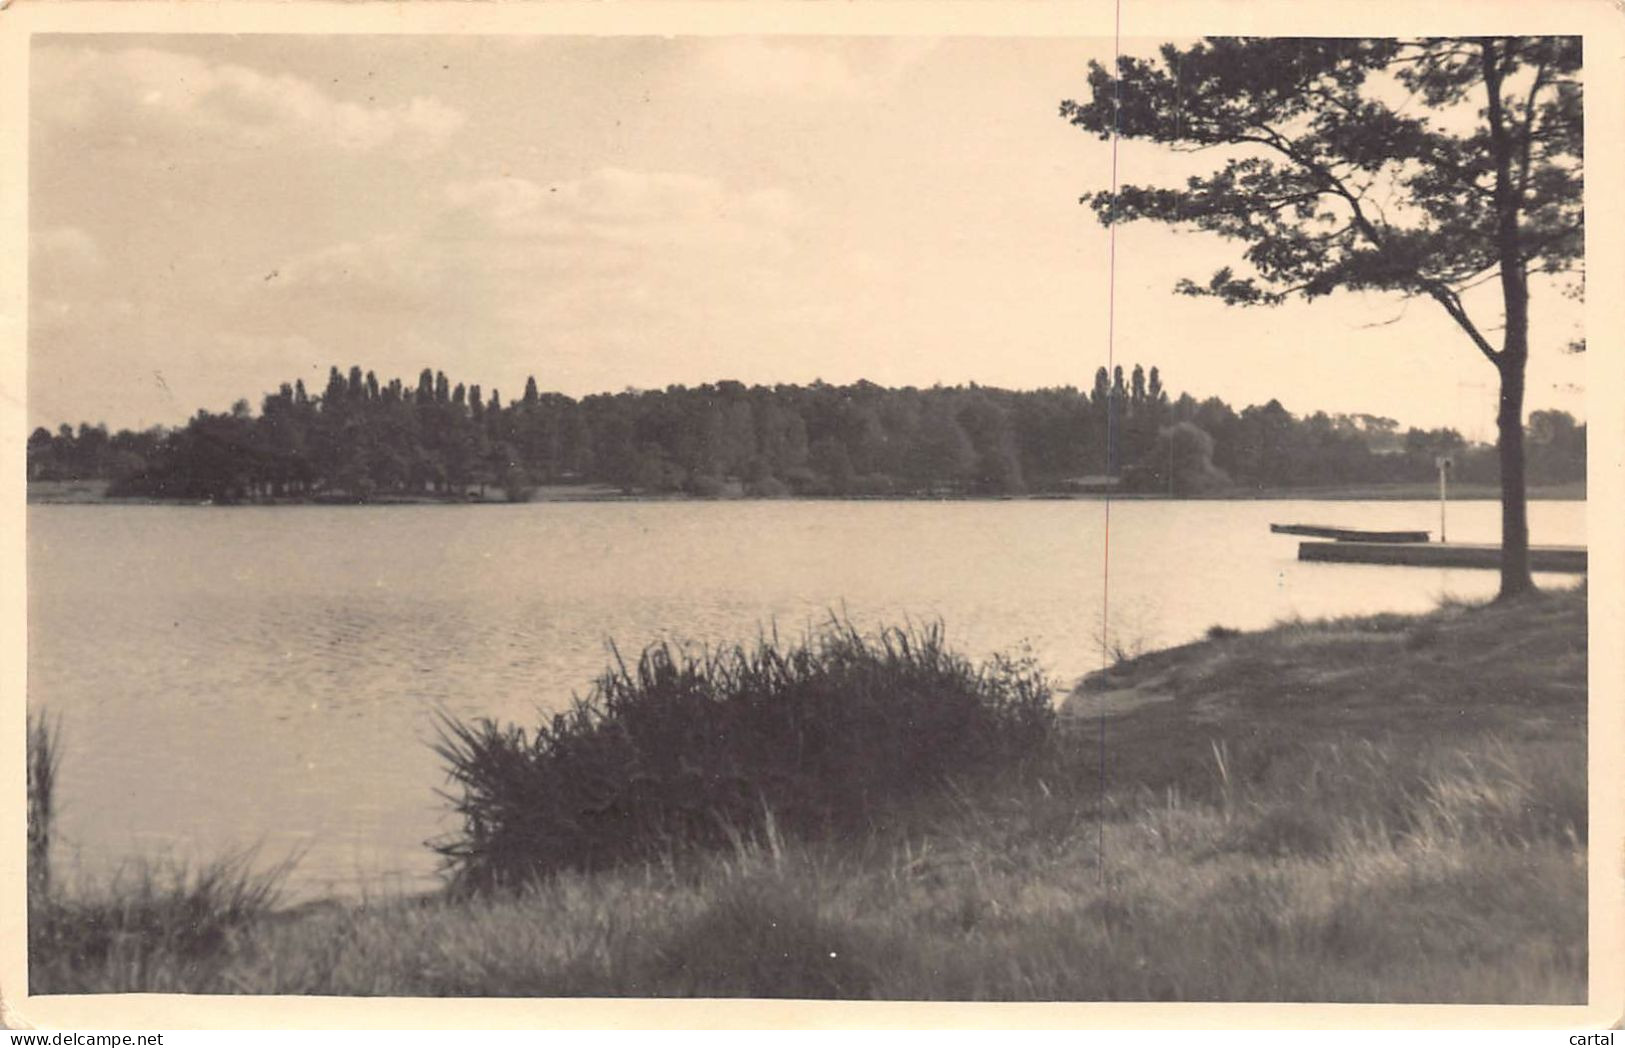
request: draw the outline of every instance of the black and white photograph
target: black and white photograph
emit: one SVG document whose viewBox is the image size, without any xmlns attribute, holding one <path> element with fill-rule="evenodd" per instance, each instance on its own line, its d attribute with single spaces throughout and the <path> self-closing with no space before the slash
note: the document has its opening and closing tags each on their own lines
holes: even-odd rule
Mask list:
<svg viewBox="0 0 1625 1048">
<path fill-rule="evenodd" d="M 32 23 L 17 48 L 18 357 L 4 407 L 17 566 L 8 689 L 19 869 L 6 884 L 19 954 L 0 987 L 9 1016 L 40 1024 L 63 995 L 210 997 L 811 1001 L 1553 1006 L 1581 1024 L 1617 937 L 1617 868 L 1598 885 L 1592 846 L 1618 858 L 1618 797 L 1590 701 L 1620 703 L 1617 619 L 1592 641 L 1594 615 L 1617 614 L 1619 431 L 1619 286 L 1586 282 L 1620 183 L 1586 179 L 1586 142 L 1619 144 L 1620 19 L 1584 0 L 1499 24 L 1463 5 L 1409 36 L 1367 20 L 1260 34 L 1238 4 L 1184 20 L 1128 0 L 999 21 L 997 4 L 959 27 L 920 5 L 892 23 L 846 7 L 716 25 L 641 6 L 555 18 L 362 18 L 332 32 L 264 17 Z"/>
</svg>

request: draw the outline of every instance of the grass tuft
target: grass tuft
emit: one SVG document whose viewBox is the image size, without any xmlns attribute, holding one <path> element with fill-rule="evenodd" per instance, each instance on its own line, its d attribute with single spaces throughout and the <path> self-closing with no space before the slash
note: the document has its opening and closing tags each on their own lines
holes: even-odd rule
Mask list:
<svg viewBox="0 0 1625 1048">
<path fill-rule="evenodd" d="M 805 895 L 803 878 L 772 874 L 730 881 L 722 887 L 700 913 L 670 932 L 649 961 L 649 983 L 663 994 L 781 998 L 860 999 L 874 996 L 881 974 L 868 936 L 851 922 L 823 914 L 817 897 Z"/>
<path fill-rule="evenodd" d="M 947 648 L 941 624 L 865 635 L 848 623 L 834 621 L 794 645 L 765 636 L 754 646 L 684 652 L 662 642 L 646 648 L 632 668 L 622 660 L 599 678 L 588 697 L 533 731 L 484 719 L 466 723 L 443 715 L 438 749 L 459 792 L 447 795 L 464 820 L 460 834 L 436 843 L 459 890 L 515 885 L 561 869 L 594 869 L 727 845 L 770 811 L 781 829 L 796 836 L 859 830 L 906 800 L 935 790 L 950 778 L 1010 767 L 1041 752 L 1055 723 L 1050 687 L 1031 661 L 998 657 L 979 667 Z"/>
<path fill-rule="evenodd" d="M 179 990 L 193 986 L 204 972 L 215 965 L 238 931 L 250 927 L 275 912 L 281 901 L 281 886 L 296 860 L 292 858 L 268 869 L 257 869 L 256 852 L 249 850 L 196 866 L 178 861 L 140 861 L 124 867 L 105 884 L 32 897 L 29 910 L 30 990 L 37 993 L 75 992 L 95 988 L 80 981 L 90 972 L 117 972 L 122 979 L 152 991 Z"/>
</svg>

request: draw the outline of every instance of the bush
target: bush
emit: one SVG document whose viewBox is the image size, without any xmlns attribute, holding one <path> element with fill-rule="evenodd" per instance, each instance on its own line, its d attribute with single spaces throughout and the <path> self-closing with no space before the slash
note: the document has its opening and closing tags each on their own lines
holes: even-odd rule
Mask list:
<svg viewBox="0 0 1625 1048">
<path fill-rule="evenodd" d="M 789 833 L 810 834 L 857 829 L 885 808 L 958 777 L 996 768 L 1040 752 L 1055 725 L 1049 685 L 1030 661 L 999 657 L 978 668 L 946 647 L 941 625 L 864 636 L 848 624 L 833 622 L 794 646 L 781 647 L 776 638 L 725 650 L 679 653 L 663 642 L 645 649 L 633 670 L 621 662 L 598 679 L 589 695 L 533 732 L 483 719 L 468 724 L 443 715 L 438 750 L 462 794 L 449 797 L 464 821 L 460 834 L 434 845 L 447 861 L 454 888 L 475 889 L 514 884 L 563 868 L 592 869 L 727 843 L 768 813 Z"/>
<path fill-rule="evenodd" d="M 535 491 L 536 486 L 528 471 L 519 466 L 510 466 L 502 471 L 498 482 L 508 503 L 525 503 L 530 501 Z"/>
<path fill-rule="evenodd" d="M 791 490 L 799 495 L 821 496 L 831 494 L 833 489 L 827 478 L 806 467 L 794 467 L 785 472 L 784 481 Z"/>
<path fill-rule="evenodd" d="M 776 498 L 783 497 L 789 494 L 789 488 L 777 478 L 769 475 L 757 480 L 747 482 L 745 486 L 745 493 L 749 496 L 755 497 Z"/>
<path fill-rule="evenodd" d="M 725 496 L 728 492 L 727 486 L 722 479 L 713 475 L 703 474 L 695 474 L 689 478 L 686 488 L 687 492 L 695 497 L 708 498 L 719 498 Z"/>
</svg>

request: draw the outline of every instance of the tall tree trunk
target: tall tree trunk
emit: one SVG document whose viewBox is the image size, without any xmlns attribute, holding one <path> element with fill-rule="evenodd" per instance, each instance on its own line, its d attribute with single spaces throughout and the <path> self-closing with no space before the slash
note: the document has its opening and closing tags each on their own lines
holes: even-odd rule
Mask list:
<svg viewBox="0 0 1625 1048">
<path fill-rule="evenodd" d="M 1501 481 L 1502 525 L 1501 582 L 1498 601 L 1513 598 L 1534 589 L 1529 567 L 1524 440 L 1522 417 L 1525 381 L 1525 357 L 1504 357 L 1500 365 L 1500 405 L 1498 413 L 1498 446 Z"/>
<path fill-rule="evenodd" d="M 1504 46 L 1490 37 L 1481 42 L 1487 94 L 1486 114 L 1495 169 L 1496 242 L 1505 321 L 1503 346 L 1495 361 L 1500 377 L 1500 398 L 1497 418 L 1502 497 L 1501 587 L 1497 600 L 1512 599 L 1533 589 L 1529 568 L 1523 414 L 1529 326 L 1527 273 L 1522 250 L 1519 222 L 1523 190 L 1514 180 L 1513 165 L 1515 147 L 1501 95 L 1504 76 L 1500 63 Z"/>
</svg>

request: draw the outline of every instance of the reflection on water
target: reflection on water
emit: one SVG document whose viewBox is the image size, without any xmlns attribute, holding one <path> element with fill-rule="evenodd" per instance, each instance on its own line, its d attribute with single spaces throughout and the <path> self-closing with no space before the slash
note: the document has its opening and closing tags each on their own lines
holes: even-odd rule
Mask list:
<svg viewBox="0 0 1625 1048">
<path fill-rule="evenodd" d="M 1433 503 L 1113 502 L 1062 501 L 954 502 L 575 503 L 469 507 L 247 508 L 37 506 L 29 507 L 30 699 L 63 719 L 61 864 L 95 872 L 138 852 L 205 856 L 257 843 L 267 861 L 302 847 L 296 890 L 308 894 L 432 883 L 435 860 L 422 841 L 451 828 L 436 792 L 445 777 L 430 749 L 434 710 L 530 721 L 585 689 L 604 664 L 608 639 L 631 651 L 658 637 L 714 643 L 752 638 L 764 627 L 792 633 L 843 608 L 860 626 L 941 617 L 957 645 L 976 655 L 1027 645 L 1063 684 L 1101 663 L 1101 637 L 1143 648 L 1188 641 L 1214 623 L 1249 629 L 1288 616 L 1428 608 L 1442 595 L 1491 596 L 1495 572 L 1297 563 L 1295 539 L 1268 533 L 1270 520 L 1383 528 L 1437 528 Z M 1535 542 L 1584 543 L 1584 503 L 1534 503 L 1530 513 Z M 1451 506 L 1452 540 L 1497 541 L 1498 506 L 1478 501 Z"/>
</svg>

